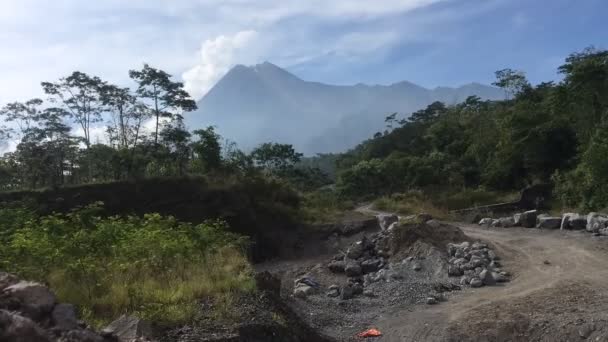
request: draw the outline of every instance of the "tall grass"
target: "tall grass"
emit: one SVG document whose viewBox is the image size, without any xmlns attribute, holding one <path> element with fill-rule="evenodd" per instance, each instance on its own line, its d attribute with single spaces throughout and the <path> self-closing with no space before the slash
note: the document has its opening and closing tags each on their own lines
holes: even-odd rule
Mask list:
<svg viewBox="0 0 608 342">
<path fill-rule="evenodd" d="M 199 299 L 208 298 L 218 303 L 218 307 L 236 293 L 248 292 L 254 290 L 255 284 L 251 276 L 252 270 L 245 257 L 244 248 L 247 240 L 239 236 L 225 231 L 225 224 L 218 221 L 209 221 L 199 225 L 181 223 L 170 217 L 151 214 L 142 217 L 119 217 L 101 218 L 95 215 L 97 208 L 91 207 L 66 215 L 53 215 L 39 218 L 33 217 L 12 227 L 1 217 L 14 214 L 8 209 L 0 210 L 0 221 L 4 223 L 2 230 L 13 232 L 2 236 L 3 247 L 0 256 L 5 262 L 2 267 L 23 277 L 49 283 L 60 299 L 77 305 L 85 319 L 98 326 L 105 324 L 124 313 L 133 313 L 160 324 L 170 325 L 192 321 L 196 316 Z"/>
</svg>

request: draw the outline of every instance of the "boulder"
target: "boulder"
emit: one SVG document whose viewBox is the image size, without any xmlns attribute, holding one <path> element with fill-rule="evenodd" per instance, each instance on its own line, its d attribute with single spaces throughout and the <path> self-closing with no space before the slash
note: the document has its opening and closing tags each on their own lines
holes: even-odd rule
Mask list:
<svg viewBox="0 0 608 342">
<path fill-rule="evenodd" d="M 469 283 L 471 287 L 475 288 L 482 287 L 483 285 L 483 281 L 478 277 L 473 277 L 470 281 Z"/>
<path fill-rule="evenodd" d="M 513 218 L 514 226 L 521 226 L 522 224 L 522 215 L 521 213 L 517 213 L 513 215 Z"/>
<path fill-rule="evenodd" d="M 33 321 L 31 319 L 21 316 L 14 312 L 10 312 L 5 310 L 0 310 L 0 341 L 15 342 L 50 342 L 50 340 L 46 333 Z"/>
<path fill-rule="evenodd" d="M 332 261 L 328 266 L 329 270 L 334 273 L 344 273 L 345 271 L 345 262 L 343 261 Z"/>
<path fill-rule="evenodd" d="M 587 224 L 587 219 L 583 216 L 576 213 L 566 213 L 562 215 L 562 219 L 560 227 L 561 230 L 568 229 L 578 230 L 585 229 Z"/>
<path fill-rule="evenodd" d="M 427 213 L 418 213 L 420 214 L 416 214 L 415 219 L 417 222 L 421 222 L 424 223 L 428 221 L 433 219 L 432 215 L 431 215 Z"/>
<path fill-rule="evenodd" d="M 559 217 L 543 216 L 539 216 L 538 221 L 538 228 L 545 229 L 559 229 L 563 218 Z"/>
<path fill-rule="evenodd" d="M 4 272 L 0 272 L 0 292 L 1 292 L 7 287 L 15 284 L 19 282 L 19 279 L 15 276 L 9 273 Z"/>
<path fill-rule="evenodd" d="M 484 285 L 495 285 L 496 283 L 496 281 L 493 276 L 492 272 L 486 269 L 485 269 L 480 272 L 479 277 L 482 281 Z"/>
<path fill-rule="evenodd" d="M 35 319 L 43 315 L 50 313 L 56 302 L 56 296 L 45 286 L 35 282 L 21 281 L 5 288 L 3 293 L 18 300 L 21 306 L 20 310 L 30 318 Z"/>
<path fill-rule="evenodd" d="M 412 267 L 412 268 L 414 271 L 418 271 L 422 270 L 422 266 L 418 263 L 414 263 Z"/>
<path fill-rule="evenodd" d="M 361 263 L 361 267 L 362 271 L 364 274 L 371 273 L 378 271 L 381 267 L 383 263 L 381 259 L 368 259 L 370 260 L 366 260 Z"/>
<path fill-rule="evenodd" d="M 489 226 L 493 221 L 493 219 L 491 218 L 484 218 L 480 220 L 478 224 L 481 225 Z"/>
<path fill-rule="evenodd" d="M 343 286 L 340 290 L 340 297 L 342 300 L 346 300 L 351 299 L 354 297 L 354 290 L 352 286 L 350 285 L 345 285 L 347 286 Z"/>
<path fill-rule="evenodd" d="M 440 228 L 441 224 L 438 220 L 432 219 L 425 222 L 427 226 L 431 227 L 432 228 L 436 228 L 434 229 Z"/>
<path fill-rule="evenodd" d="M 471 279 L 470 276 L 466 275 L 463 275 L 460 280 L 460 285 L 469 285 Z"/>
<path fill-rule="evenodd" d="M 536 226 L 536 223 L 538 212 L 537 210 L 531 210 L 525 212 L 521 214 L 520 221 L 521 226 L 524 227 L 528 228 L 532 228 Z"/>
<path fill-rule="evenodd" d="M 103 329 L 103 334 L 111 334 L 117 337 L 120 342 L 130 342 L 139 338 L 149 338 L 153 336 L 151 325 L 147 322 L 135 316 L 122 315 Z M 307 286 L 302 283 L 302 287 Z"/>
<path fill-rule="evenodd" d="M 493 219 L 490 225 L 490 227 L 501 227 L 501 223 L 499 219 Z"/>
<path fill-rule="evenodd" d="M 360 258 L 363 254 L 364 250 L 363 241 L 360 241 L 353 243 L 348 249 L 345 256 L 351 259 L 356 259 Z"/>
<path fill-rule="evenodd" d="M 504 217 L 499 219 L 499 223 L 500 227 L 504 227 L 507 228 L 515 226 L 515 222 L 513 218 L 514 217 Z"/>
<path fill-rule="evenodd" d="M 507 282 L 510 280 L 501 272 L 492 272 L 492 276 L 497 283 L 502 283 Z"/>
<path fill-rule="evenodd" d="M 329 291 L 325 294 L 329 297 L 334 298 L 340 296 L 340 291 L 339 286 L 335 285 L 331 285 L 329 288 Z"/>
<path fill-rule="evenodd" d="M 54 326 L 58 329 L 64 331 L 75 329 L 78 327 L 78 321 L 75 308 L 72 304 L 57 304 L 53 309 L 51 316 Z"/>
<path fill-rule="evenodd" d="M 362 273 L 362 269 L 359 263 L 353 260 L 350 260 L 352 261 L 347 262 L 345 268 L 345 272 L 347 276 L 351 277 L 360 276 Z"/>
<path fill-rule="evenodd" d="M 393 223 L 398 222 L 399 219 L 397 215 L 389 214 L 381 214 L 379 215 L 378 216 L 378 221 L 382 230 L 385 230 L 389 228 Z"/>
<path fill-rule="evenodd" d="M 426 304 L 431 305 L 438 304 L 438 300 L 434 297 L 427 297 L 426 302 Z"/>
<path fill-rule="evenodd" d="M 600 213 L 592 212 L 587 215 L 587 221 L 586 230 L 590 232 L 598 232 L 601 228 L 606 228 L 606 224 L 608 223 L 608 215 Z"/>
<path fill-rule="evenodd" d="M 455 265 L 449 265 L 448 268 L 448 276 L 454 277 L 461 276 L 463 275 L 463 271 L 459 266 Z"/>
</svg>

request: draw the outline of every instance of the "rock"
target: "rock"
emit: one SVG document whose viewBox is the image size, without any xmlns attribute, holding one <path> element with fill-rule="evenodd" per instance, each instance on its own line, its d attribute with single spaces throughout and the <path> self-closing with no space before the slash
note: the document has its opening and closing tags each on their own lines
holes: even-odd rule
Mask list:
<svg viewBox="0 0 608 342">
<path fill-rule="evenodd" d="M 13 342 L 51 342 L 47 335 L 35 322 L 28 318 L 21 316 L 14 312 L 10 312 L 5 310 L 0 310 L 0 341 Z"/>
<path fill-rule="evenodd" d="M 432 228 L 436 228 L 434 229 L 440 228 L 441 224 L 438 220 L 432 219 L 425 222 L 427 226 L 431 227 Z"/>
<path fill-rule="evenodd" d="M 344 273 L 345 271 L 345 262 L 343 261 L 332 261 L 328 266 L 329 270 L 334 273 Z"/>
<path fill-rule="evenodd" d="M 151 325 L 147 322 L 135 316 L 122 315 L 103 329 L 103 332 L 107 334 L 113 334 L 122 342 L 130 342 L 138 338 L 148 338 L 152 337 L 152 332 Z M 302 287 L 307 285 L 301 284 Z"/>
<path fill-rule="evenodd" d="M 426 302 L 426 304 L 431 305 L 438 304 L 438 300 L 434 297 L 427 297 Z"/>
<path fill-rule="evenodd" d="M 501 221 L 497 219 L 493 219 L 490 225 L 490 227 L 500 227 Z"/>
<path fill-rule="evenodd" d="M 78 321 L 75 308 L 72 304 L 57 304 L 53 309 L 51 316 L 54 325 L 57 329 L 65 331 L 75 329 L 78 327 Z"/>
<path fill-rule="evenodd" d="M 491 218 L 484 218 L 480 220 L 478 224 L 481 226 L 485 225 L 486 226 L 490 226 L 493 221 L 493 219 Z"/>
<path fill-rule="evenodd" d="M 562 215 L 562 219 L 560 227 L 561 230 L 569 229 L 578 230 L 585 229 L 587 224 L 587 219 L 584 217 L 576 213 L 566 213 Z"/>
<path fill-rule="evenodd" d="M 515 222 L 513 218 L 514 217 L 502 217 L 504 218 L 500 218 L 499 221 L 500 227 L 508 228 L 511 227 L 515 226 Z"/>
<path fill-rule="evenodd" d="M 368 289 L 366 290 L 364 290 L 363 293 L 364 296 L 367 297 L 371 298 L 376 297 L 373 291 Z"/>
<path fill-rule="evenodd" d="M 19 282 L 19 279 L 15 276 L 9 273 L 4 272 L 0 272 L 0 292 L 1 292 L 7 287 L 15 284 Z"/>
<path fill-rule="evenodd" d="M 62 337 L 58 342 L 107 342 L 108 340 L 115 341 L 117 340 L 114 338 L 106 339 L 99 336 L 93 332 L 88 330 L 72 330 L 62 335 Z M 127 340 L 130 342 L 145 342 L 150 340 L 142 338 L 138 339 Z"/>
<path fill-rule="evenodd" d="M 418 271 L 422 270 L 422 266 L 418 263 L 414 263 L 414 266 L 413 264 L 412 268 L 414 271 Z"/>
<path fill-rule="evenodd" d="M 359 263 L 351 260 L 352 261 L 347 262 L 345 267 L 345 271 L 346 275 L 350 277 L 359 276 L 362 274 L 362 269 Z"/>
<path fill-rule="evenodd" d="M 599 235 L 604 236 L 608 236 L 608 228 L 604 228 L 602 229 L 601 229 L 598 231 Z"/>
<path fill-rule="evenodd" d="M 300 284 L 308 285 L 309 286 L 314 288 L 318 288 L 320 285 L 319 283 L 312 278 L 308 276 L 304 276 L 306 277 L 302 277 L 295 280 L 294 283 L 296 286 Z"/>
<path fill-rule="evenodd" d="M 364 250 L 363 241 L 359 241 L 354 243 L 347 249 L 346 256 L 350 259 L 356 259 L 360 258 L 363 254 Z"/>
<path fill-rule="evenodd" d="M 352 286 L 348 285 L 344 286 L 340 289 L 340 297 L 342 300 L 346 300 L 351 299 L 354 297 L 354 290 Z"/>
<path fill-rule="evenodd" d="M 507 277 L 501 273 L 497 272 L 492 272 L 492 276 L 497 283 L 502 283 L 507 282 L 509 281 L 508 277 Z"/>
<path fill-rule="evenodd" d="M 521 226 L 522 224 L 522 215 L 521 213 L 517 213 L 513 215 L 513 220 L 514 226 Z"/>
<path fill-rule="evenodd" d="M 304 284 L 298 284 L 294 289 L 293 295 L 297 298 L 305 298 L 310 295 L 314 293 L 314 288 L 308 285 Z"/>
<path fill-rule="evenodd" d="M 608 215 L 594 212 L 592 212 L 587 215 L 587 221 L 586 230 L 589 232 L 597 232 L 601 229 L 606 228 L 606 224 L 608 223 Z"/>
<path fill-rule="evenodd" d="M 38 283 L 25 281 L 21 281 L 5 288 L 3 294 L 11 296 L 19 301 L 21 305 L 20 311 L 26 314 L 26 316 L 35 320 L 42 315 L 50 313 L 56 302 L 56 296 L 45 286 Z"/>
<path fill-rule="evenodd" d="M 382 214 L 378 215 L 378 221 L 382 230 L 384 230 L 388 229 L 390 225 L 396 222 L 398 222 L 399 219 L 397 215 L 387 214 Z"/>
<path fill-rule="evenodd" d="M 479 276 L 482 281 L 484 285 L 495 285 L 496 283 L 496 281 L 493 276 L 492 272 L 486 269 L 484 269 L 480 274 Z"/>
<path fill-rule="evenodd" d="M 378 271 L 381 267 L 383 263 L 381 259 L 369 259 L 371 260 L 366 260 L 361 263 L 361 267 L 362 271 L 364 274 L 371 273 Z"/>
<path fill-rule="evenodd" d="M 468 276 L 467 275 L 463 275 L 460 280 L 460 285 L 469 285 L 471 278 Z"/>
<path fill-rule="evenodd" d="M 559 217 L 543 216 L 538 218 L 538 228 L 545 229 L 559 229 L 563 218 Z"/>
<path fill-rule="evenodd" d="M 483 286 L 483 282 L 480 278 L 476 277 L 475 277 L 470 280 L 470 286 L 474 288 L 478 288 Z"/>
<path fill-rule="evenodd" d="M 448 268 L 448 276 L 456 277 L 458 276 L 462 276 L 463 274 L 463 270 L 459 269 L 461 268 L 455 265 L 449 265 Z"/>
<path fill-rule="evenodd" d="M 531 228 L 535 227 L 537 218 L 538 212 L 537 210 L 531 210 L 525 212 L 521 214 L 520 222 L 522 227 Z"/>
<path fill-rule="evenodd" d="M 387 232 L 392 232 L 399 224 L 399 222 L 395 222 L 393 223 L 387 228 Z"/>
<path fill-rule="evenodd" d="M 494 260 L 498 260 L 500 259 L 492 250 L 488 250 L 487 254 L 489 259 Z"/>
<path fill-rule="evenodd" d="M 333 285 L 331 286 L 330 286 L 329 290 L 326 294 L 327 296 L 332 298 L 339 297 L 340 295 L 340 290 L 338 286 L 337 285 Z"/>
</svg>

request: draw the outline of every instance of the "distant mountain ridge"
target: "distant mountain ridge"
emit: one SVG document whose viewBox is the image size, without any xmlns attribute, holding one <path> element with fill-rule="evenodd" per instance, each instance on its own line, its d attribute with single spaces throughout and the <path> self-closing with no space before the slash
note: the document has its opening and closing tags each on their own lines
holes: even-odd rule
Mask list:
<svg viewBox="0 0 608 342">
<path fill-rule="evenodd" d="M 504 98 L 503 92 L 497 88 L 476 83 L 468 84 L 457 88 L 443 87 L 428 89 L 406 81 L 386 85 L 371 85 L 359 84 L 351 86 L 330 85 L 317 82 L 306 81 L 271 63 L 266 62 L 253 66 L 236 65 L 198 102 L 199 110 L 186 114 L 186 123 L 191 129 L 214 125 L 224 137 L 234 141 L 242 148 L 247 150 L 261 143 L 270 141 L 293 144 L 297 150 L 309 154 L 346 151 L 384 128 L 384 117 L 394 112 L 404 115 L 420 109 L 435 101 L 441 101 L 449 105 L 464 101 L 468 96 L 477 95 L 483 99 L 496 100 Z"/>
</svg>

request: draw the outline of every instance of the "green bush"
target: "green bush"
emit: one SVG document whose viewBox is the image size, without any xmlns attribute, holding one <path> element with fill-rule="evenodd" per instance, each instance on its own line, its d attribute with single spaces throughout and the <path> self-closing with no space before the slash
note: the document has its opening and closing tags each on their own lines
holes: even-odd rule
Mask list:
<svg viewBox="0 0 608 342">
<path fill-rule="evenodd" d="M 245 238 L 226 231 L 226 225 L 221 221 L 207 221 L 198 225 L 182 223 L 171 217 L 164 217 L 158 214 L 148 214 L 141 217 L 134 216 L 102 218 L 98 216 L 99 206 L 91 206 L 65 215 L 58 214 L 37 218 L 30 214 L 26 219 L 14 224 L 6 222 L 18 213 L 23 213 L 22 209 L 0 209 L 0 220 L 3 232 L 12 232 L 3 236 L 2 267 L 25 278 L 49 283 L 61 300 L 77 304 L 86 318 L 101 325 L 126 312 L 131 312 L 163 324 L 181 323 L 193 319 L 196 311 L 196 301 L 202 297 L 223 298 L 229 293 L 252 290 L 254 286 L 251 276 L 251 270 L 244 255 Z"/>
</svg>

